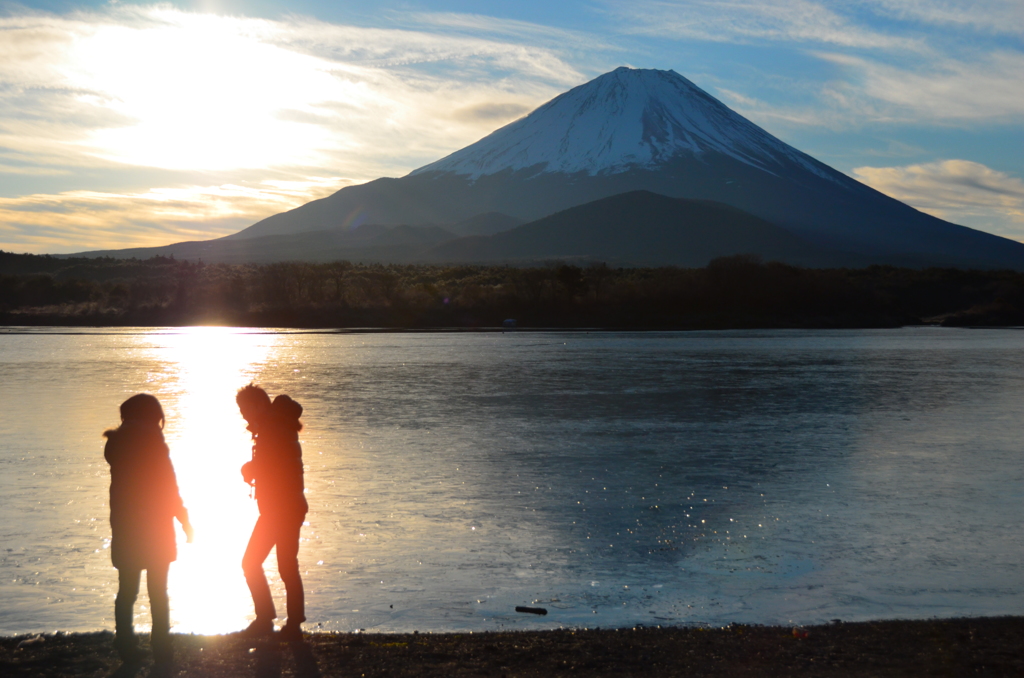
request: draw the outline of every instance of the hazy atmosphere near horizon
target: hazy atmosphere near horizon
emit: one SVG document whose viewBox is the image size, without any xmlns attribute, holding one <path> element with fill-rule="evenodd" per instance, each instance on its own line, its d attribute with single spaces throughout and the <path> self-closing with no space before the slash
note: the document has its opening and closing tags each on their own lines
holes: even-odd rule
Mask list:
<svg viewBox="0 0 1024 678">
<path fill-rule="evenodd" d="M 496 3 L 444 0 L 357 2 L 203 0 L 155 3 L 44 0 L 0 6 L 0 250 L 51 253 L 158 245 L 226 236 L 274 214 L 380 176 L 401 176 L 481 138 L 557 95 L 621 65 L 674 70 L 782 140 L 862 182 L 941 219 L 1024 241 L 1024 5 L 1018 0 L 766 0 L 758 2 L 620 0 Z"/>
</svg>

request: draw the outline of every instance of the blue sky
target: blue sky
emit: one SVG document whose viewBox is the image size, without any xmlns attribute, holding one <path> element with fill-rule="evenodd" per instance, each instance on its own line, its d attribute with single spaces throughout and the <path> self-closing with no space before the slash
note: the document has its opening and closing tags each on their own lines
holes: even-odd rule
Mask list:
<svg viewBox="0 0 1024 678">
<path fill-rule="evenodd" d="M 781 139 L 860 180 L 941 218 L 1024 241 L 1024 3 L 1020 0 L 764 0 L 760 1 L 632 0 L 481 2 L 346 2 L 199 0 L 179 3 L 65 2 L 0 3 L 0 249 L 22 252 L 67 252 L 219 237 L 353 183 L 403 174 L 473 142 L 559 93 L 621 65 L 675 70 Z"/>
</svg>

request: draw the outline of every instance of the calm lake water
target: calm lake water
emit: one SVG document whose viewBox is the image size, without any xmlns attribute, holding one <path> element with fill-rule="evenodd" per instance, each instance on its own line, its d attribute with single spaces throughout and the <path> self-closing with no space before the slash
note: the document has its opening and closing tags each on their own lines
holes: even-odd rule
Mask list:
<svg viewBox="0 0 1024 678">
<path fill-rule="evenodd" d="M 101 432 L 118 423 L 117 405 L 134 392 L 151 392 L 162 400 L 168 419 L 165 433 L 197 535 L 171 569 L 172 622 L 178 632 L 226 632 L 242 628 L 254 614 L 238 563 L 257 512 L 237 469 L 250 455 L 250 440 L 232 399 L 236 389 L 253 379 L 274 394 L 286 392 L 305 405 L 303 441 L 310 512 L 299 557 L 307 587 L 308 629 L 430 631 L 744 622 L 783 623 L 1024 613 L 1024 332 L 925 328 L 896 330 L 649 333 L 330 334 L 206 328 L 151 330 L 24 330 L 0 329 L 0 634 L 111 628 L 117 576 L 109 561 L 108 482 Z M 545 606 L 547 617 L 516 614 L 515 605 Z M 149 623 L 144 594 L 138 621 Z M 283 614 L 283 587 L 274 588 Z"/>
</svg>

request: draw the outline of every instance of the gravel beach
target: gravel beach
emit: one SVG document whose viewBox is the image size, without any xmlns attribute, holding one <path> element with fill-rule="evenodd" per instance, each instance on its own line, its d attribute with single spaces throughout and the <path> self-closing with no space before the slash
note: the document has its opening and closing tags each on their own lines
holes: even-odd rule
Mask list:
<svg viewBox="0 0 1024 678">
<path fill-rule="evenodd" d="M 176 636 L 176 663 L 170 675 L 201 678 L 255 677 L 376 676 L 703 676 L 1024 676 L 1024 616 L 916 621 L 836 622 L 828 625 L 793 628 L 739 625 L 716 628 L 643 628 L 437 634 L 310 633 L 302 643 L 255 642 L 236 636 Z M 137 667 L 122 667 L 112 647 L 111 632 L 0 638 L 0 674 L 6 677 L 117 677 L 159 675 L 148 661 Z"/>
</svg>

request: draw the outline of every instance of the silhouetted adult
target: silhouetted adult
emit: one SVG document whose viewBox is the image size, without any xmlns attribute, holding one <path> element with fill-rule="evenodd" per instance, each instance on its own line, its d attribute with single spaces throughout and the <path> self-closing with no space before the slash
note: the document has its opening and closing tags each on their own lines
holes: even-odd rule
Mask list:
<svg viewBox="0 0 1024 678">
<path fill-rule="evenodd" d="M 254 601 L 256 618 L 244 632 L 250 636 L 270 635 L 274 630 L 273 621 L 277 615 L 263 568 L 263 564 L 272 547 L 276 546 L 279 573 L 286 587 L 287 601 L 287 622 L 279 633 L 283 640 L 301 640 L 301 623 L 305 620 L 303 587 L 298 564 L 299 535 L 308 507 L 304 493 L 303 466 L 298 433 L 303 427 L 299 420 L 303 410 L 299 404 L 286 395 L 280 395 L 272 401 L 262 388 L 249 384 L 236 393 L 236 401 L 254 441 L 252 460 L 242 467 L 243 480 L 253 486 L 260 513 L 241 564 Z"/>
<path fill-rule="evenodd" d="M 155 662 L 168 667 L 173 657 L 169 629 L 169 605 L 167 586 L 169 566 L 177 557 L 174 517 L 180 521 L 190 542 L 193 535 L 187 511 L 180 496 L 174 470 L 163 435 L 164 413 L 158 400 L 150 394 L 136 394 L 120 405 L 121 426 L 103 433 L 107 440 L 103 454 L 110 467 L 110 518 L 112 537 L 110 548 L 113 566 L 117 568 L 119 585 L 115 603 L 115 648 L 125 662 L 136 662 L 143 657 L 133 628 L 133 611 L 143 570 L 147 571 L 147 586 L 152 615 L 151 644 Z"/>
</svg>

